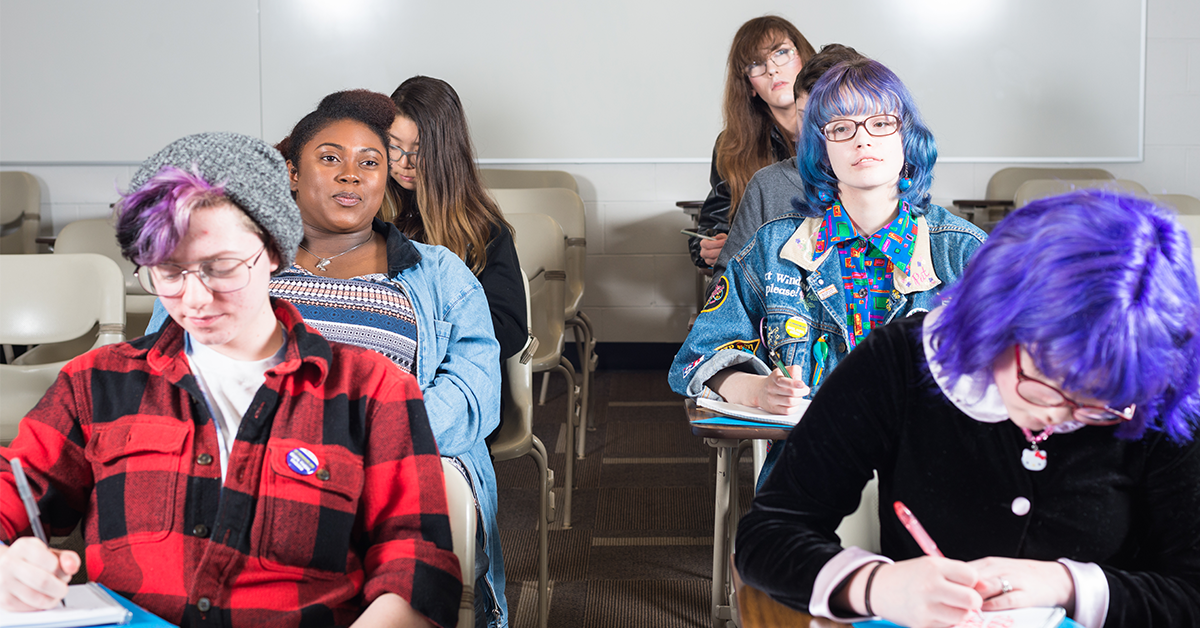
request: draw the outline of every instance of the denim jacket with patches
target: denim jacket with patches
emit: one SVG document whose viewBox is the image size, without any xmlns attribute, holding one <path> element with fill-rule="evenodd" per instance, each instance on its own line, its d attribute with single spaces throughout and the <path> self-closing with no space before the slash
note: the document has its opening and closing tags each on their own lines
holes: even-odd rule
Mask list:
<svg viewBox="0 0 1200 628">
<path fill-rule="evenodd" d="M 669 371 L 669 383 L 675 392 L 690 397 L 721 398 L 705 384 L 716 373 L 731 367 L 765 376 L 773 369 L 762 341 L 777 352 L 793 377 L 813 386 L 815 374 L 821 380 L 848 354 L 850 337 L 838 255 L 834 246 L 817 256 L 814 246 L 825 217 L 806 218 L 794 212 L 766 222 L 733 258 L 714 288 Z M 887 323 L 899 316 L 928 311 L 939 304 L 938 292 L 958 278 L 972 255 L 987 237 L 979 228 L 934 204 L 918 220 L 917 246 L 907 275 L 898 270 L 893 273 L 894 287 L 888 305 Z M 825 347 L 813 351 L 818 343 Z"/>
</svg>

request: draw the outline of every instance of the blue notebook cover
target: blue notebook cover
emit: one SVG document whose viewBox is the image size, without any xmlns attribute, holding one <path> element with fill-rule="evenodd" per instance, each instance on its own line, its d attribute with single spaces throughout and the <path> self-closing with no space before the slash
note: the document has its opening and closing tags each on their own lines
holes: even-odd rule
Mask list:
<svg viewBox="0 0 1200 628">
<path fill-rule="evenodd" d="M 139 626 L 152 627 L 175 628 L 175 626 L 135 604 L 121 595 L 113 591 L 104 585 L 100 584 L 99 586 L 112 596 L 115 600 L 131 612 L 132 616 L 129 622 L 122 626 Z"/>
</svg>

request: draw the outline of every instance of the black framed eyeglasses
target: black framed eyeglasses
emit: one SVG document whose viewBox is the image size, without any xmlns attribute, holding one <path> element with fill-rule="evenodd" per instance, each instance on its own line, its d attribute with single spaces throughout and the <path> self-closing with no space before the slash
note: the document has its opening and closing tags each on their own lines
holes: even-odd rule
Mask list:
<svg viewBox="0 0 1200 628">
<path fill-rule="evenodd" d="M 756 78 L 763 75 L 767 72 L 767 63 L 768 61 L 778 68 L 781 68 L 795 61 L 799 57 L 794 49 L 786 47 L 782 47 L 769 54 L 765 60 L 753 62 L 746 66 L 745 71 L 746 75 L 751 78 Z"/>
<path fill-rule="evenodd" d="M 843 118 L 832 120 L 822 127 L 822 132 L 828 141 L 837 142 L 844 142 L 853 139 L 857 134 L 858 127 L 862 127 L 870 135 L 874 137 L 884 137 L 894 134 L 900 129 L 901 121 L 898 116 L 891 114 L 879 114 L 868 117 L 861 122 Z"/>
<path fill-rule="evenodd" d="M 1043 381 L 1030 377 L 1023 372 L 1019 346 L 1014 346 L 1018 382 L 1016 388 L 1018 395 L 1027 402 L 1043 407 L 1056 407 L 1069 406 L 1072 410 L 1072 415 L 1075 420 L 1092 425 L 1111 425 L 1132 420 L 1137 405 L 1133 404 L 1123 410 L 1118 410 L 1104 406 L 1093 406 L 1078 403 L 1069 398 L 1065 392 Z"/>
<path fill-rule="evenodd" d="M 251 270 L 266 250 L 266 244 L 263 248 L 250 258 L 245 260 L 222 258 L 197 262 L 198 268 L 194 270 L 185 269 L 182 265 L 167 263 L 150 266 L 139 266 L 134 273 L 143 289 L 150 294 L 163 297 L 175 297 L 181 295 L 185 290 L 187 275 L 195 275 L 205 287 L 214 293 L 225 293 L 239 291 L 250 283 Z"/>
</svg>

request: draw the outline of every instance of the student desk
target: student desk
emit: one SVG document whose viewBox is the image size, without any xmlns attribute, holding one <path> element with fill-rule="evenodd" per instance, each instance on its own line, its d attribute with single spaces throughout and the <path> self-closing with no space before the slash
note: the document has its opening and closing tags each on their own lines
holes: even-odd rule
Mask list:
<svg viewBox="0 0 1200 628">
<path fill-rule="evenodd" d="M 731 568 L 738 620 L 740 628 L 776 628 L 780 627 L 813 628 L 825 628 L 844 627 L 849 625 L 822 618 L 816 618 L 806 613 L 792 609 L 770 598 L 766 593 L 742 582 L 736 569 Z"/>
<path fill-rule="evenodd" d="M 777 426 L 749 426 L 707 425 L 696 421 L 720 416 L 697 406 L 694 399 L 686 399 L 685 406 L 692 433 L 703 438 L 704 442 L 715 449 L 717 454 L 714 520 L 712 599 L 712 619 L 714 628 L 725 628 L 728 621 L 734 620 L 729 559 L 736 532 L 738 516 L 737 465 L 737 452 L 742 440 L 782 440 L 788 438 L 789 428 Z"/>
</svg>

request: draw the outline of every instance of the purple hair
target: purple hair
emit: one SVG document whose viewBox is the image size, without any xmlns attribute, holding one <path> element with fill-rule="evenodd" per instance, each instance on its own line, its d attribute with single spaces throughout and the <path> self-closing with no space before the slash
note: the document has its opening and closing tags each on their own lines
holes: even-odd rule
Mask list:
<svg viewBox="0 0 1200 628">
<path fill-rule="evenodd" d="M 222 200 L 228 200 L 222 183 L 213 184 L 205 180 L 195 166 L 188 172 L 167 164 L 139 188 L 123 195 L 117 206 L 117 238 L 124 256 L 135 264 L 148 266 L 163 262 L 171 255 L 187 232 L 192 210 L 213 205 Z"/>
<path fill-rule="evenodd" d="M 995 359 L 1018 343 L 1029 351 L 1039 371 L 1061 382 L 1066 390 L 1108 402 L 1112 407 L 1138 406 L 1134 419 L 1116 430 L 1121 438 L 1139 438 L 1147 428 L 1164 432 L 1177 441 L 1190 440 L 1200 411 L 1200 293 L 1192 261 L 1190 238 L 1171 213 L 1149 200 L 1098 190 L 1086 190 L 1036 201 L 1012 213 L 998 225 L 972 259 L 959 282 L 942 293 L 949 300 L 932 330 L 937 359 L 951 377 L 991 373 Z"/>
<path fill-rule="evenodd" d="M 830 199 L 839 197 L 838 181 L 830 165 L 822 127 L 833 119 L 853 115 L 870 115 L 895 112 L 901 119 L 900 133 L 911 186 L 898 196 L 909 203 L 914 216 L 923 215 L 928 209 L 937 149 L 933 135 L 923 122 L 912 95 L 895 73 L 877 61 L 865 57 L 839 63 L 830 68 L 814 85 L 801 122 L 802 129 L 798 145 L 798 170 L 804 182 L 806 205 L 795 207 L 801 213 L 812 216 L 823 215 L 830 202 L 821 200 L 822 194 Z"/>
</svg>

